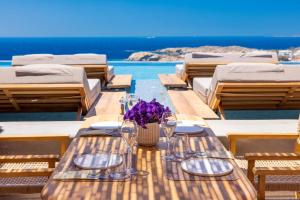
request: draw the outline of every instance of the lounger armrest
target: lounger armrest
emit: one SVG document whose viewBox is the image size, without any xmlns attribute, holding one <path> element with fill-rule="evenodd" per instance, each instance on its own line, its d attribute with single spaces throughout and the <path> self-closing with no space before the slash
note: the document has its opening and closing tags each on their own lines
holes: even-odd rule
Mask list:
<svg viewBox="0 0 300 200">
<path fill-rule="evenodd" d="M 283 160 L 300 160 L 300 154 L 296 153 L 246 153 L 245 155 L 245 159 L 249 161 L 250 160 Z"/>
<path fill-rule="evenodd" d="M 298 133 L 227 133 L 227 135 L 229 143 L 229 150 L 235 155 L 237 151 L 237 142 L 238 140 L 247 139 L 296 139 L 299 137 Z"/>
<path fill-rule="evenodd" d="M 0 142 L 23 142 L 42 141 L 56 141 L 60 143 L 60 155 L 62 156 L 65 152 L 70 141 L 70 137 L 69 134 L 59 133 L 55 133 L 53 134 L 35 135 L 36 134 L 28 135 L 30 134 L 23 135 L 25 134 L 2 135 L 0 135 Z"/>
<path fill-rule="evenodd" d="M 60 157 L 59 155 L 1 155 L 0 158 L 0 163 L 12 163 L 29 162 L 58 162 Z"/>
<path fill-rule="evenodd" d="M 30 177 L 43 176 L 47 176 L 47 177 L 51 176 L 51 175 L 54 170 L 54 168 L 45 168 L 43 169 L 0 169 L 0 177 L 2 178 L 19 177 Z"/>
<path fill-rule="evenodd" d="M 14 134 L 10 135 L 4 134 L 5 135 L 0 135 L 0 141 L 8 142 L 9 141 L 14 141 L 12 142 L 19 141 L 67 141 L 70 139 L 69 134 L 63 134 L 55 133 L 53 134 L 49 134 L 39 135 L 31 134 L 33 135 L 28 134 L 24 135 L 25 134 Z"/>
<path fill-rule="evenodd" d="M 300 175 L 300 166 L 299 168 L 291 167 L 254 167 L 253 169 L 253 173 L 256 175 Z"/>
</svg>

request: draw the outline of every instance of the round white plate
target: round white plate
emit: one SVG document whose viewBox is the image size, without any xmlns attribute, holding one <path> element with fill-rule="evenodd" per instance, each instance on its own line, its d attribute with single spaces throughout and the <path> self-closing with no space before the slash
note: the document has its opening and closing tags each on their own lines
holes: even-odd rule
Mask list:
<svg viewBox="0 0 300 200">
<path fill-rule="evenodd" d="M 117 129 L 121 126 L 121 122 L 115 121 L 103 121 L 101 122 L 96 122 L 90 125 L 90 128 L 95 129 L 102 130 L 100 129 L 106 130 L 110 130 Z"/>
<path fill-rule="evenodd" d="M 231 163 L 228 160 L 211 158 L 195 158 L 191 159 L 185 160 L 181 162 L 181 166 L 184 171 L 191 174 L 205 176 L 221 176 L 226 175 L 232 172 L 233 171 L 233 167 Z"/>
<path fill-rule="evenodd" d="M 175 130 L 176 134 L 186 134 L 184 133 L 193 134 L 200 133 L 204 131 L 204 128 L 199 125 L 195 124 L 178 124 Z"/>
<path fill-rule="evenodd" d="M 94 154 L 87 154 L 81 155 L 75 158 L 74 160 L 74 164 L 78 167 L 84 169 L 106 169 L 116 167 L 120 165 L 121 165 L 123 160 L 121 155 L 117 154 L 103 153 L 98 153 Z"/>
</svg>

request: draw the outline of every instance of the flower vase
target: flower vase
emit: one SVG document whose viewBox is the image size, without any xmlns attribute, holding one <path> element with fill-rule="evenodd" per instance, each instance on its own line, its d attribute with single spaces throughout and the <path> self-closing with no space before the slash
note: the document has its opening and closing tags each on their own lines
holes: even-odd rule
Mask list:
<svg viewBox="0 0 300 200">
<path fill-rule="evenodd" d="M 140 126 L 137 127 L 138 134 L 137 135 L 137 141 L 138 145 L 143 146 L 156 146 L 159 140 L 160 134 L 160 128 L 158 123 L 148 123 L 147 125 L 146 123 L 146 128 L 144 128 Z"/>
</svg>

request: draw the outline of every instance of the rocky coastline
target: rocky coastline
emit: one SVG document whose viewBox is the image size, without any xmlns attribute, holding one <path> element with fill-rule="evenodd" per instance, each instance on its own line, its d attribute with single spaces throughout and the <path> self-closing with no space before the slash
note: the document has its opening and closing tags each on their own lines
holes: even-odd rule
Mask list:
<svg viewBox="0 0 300 200">
<path fill-rule="evenodd" d="M 197 52 L 208 52 L 221 53 L 240 52 L 244 53 L 254 51 L 261 50 L 263 49 L 245 48 L 247 47 L 235 46 L 228 46 L 224 47 L 218 46 L 201 46 L 199 47 L 189 47 L 173 48 L 169 48 L 161 49 L 149 52 L 137 52 L 133 53 L 129 56 L 127 60 L 132 61 L 182 61 L 184 60 L 184 56 L 186 53 Z M 280 50 L 289 53 L 287 54 L 291 54 L 291 60 L 294 54 L 300 56 L 300 47 L 296 48 L 287 50 Z M 281 60 L 285 60 L 288 58 L 283 58 L 285 57 L 279 55 L 279 59 Z M 280 51 L 278 50 L 263 50 L 266 51 L 275 51 L 280 53 Z"/>
</svg>

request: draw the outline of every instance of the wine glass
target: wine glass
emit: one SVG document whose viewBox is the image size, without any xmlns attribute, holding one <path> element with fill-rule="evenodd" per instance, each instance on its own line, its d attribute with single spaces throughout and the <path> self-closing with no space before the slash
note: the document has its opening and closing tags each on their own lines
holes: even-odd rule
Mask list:
<svg viewBox="0 0 300 200">
<path fill-rule="evenodd" d="M 111 169 L 112 172 L 109 173 L 109 177 L 115 180 L 123 180 L 129 178 L 130 178 L 130 174 L 127 173 L 126 155 L 126 152 L 125 152 L 127 148 L 122 147 L 125 146 L 121 143 L 119 148 L 112 149 L 110 152 L 112 154 L 120 154 L 118 155 L 122 156 L 122 164 L 118 167 L 114 169 Z"/>
<path fill-rule="evenodd" d="M 125 106 L 127 102 L 127 101 L 126 97 L 121 97 L 119 101 L 120 105 L 120 109 L 121 109 L 120 113 L 122 116 L 125 112 Z"/>
<path fill-rule="evenodd" d="M 190 139 L 184 133 L 183 135 L 179 134 L 180 135 L 175 135 L 174 139 L 172 140 L 174 141 L 173 146 L 173 154 L 176 158 L 177 159 L 173 161 L 181 161 L 185 159 L 187 159 L 191 157 L 191 154 L 189 152 L 190 149 L 188 145 L 188 141 L 186 140 Z"/>
<path fill-rule="evenodd" d="M 177 125 L 177 119 L 175 114 L 171 112 L 165 112 L 162 117 L 162 119 L 161 126 L 165 135 L 167 139 L 167 150 L 166 154 L 163 158 L 163 159 L 168 161 L 172 161 L 176 159 L 174 155 L 170 153 L 170 142 L 171 138 L 173 135 Z"/>
<path fill-rule="evenodd" d="M 132 168 L 132 157 L 133 149 L 136 143 L 137 139 L 137 127 L 136 122 L 128 120 L 124 120 L 122 125 L 121 128 L 121 134 L 124 141 L 127 147 L 127 154 L 128 152 L 127 158 L 127 162 L 126 173 L 130 175 L 135 173 L 136 171 L 136 170 Z"/>
<path fill-rule="evenodd" d="M 137 95 L 133 94 L 127 94 L 127 104 L 129 109 L 130 109 L 139 101 L 139 97 Z"/>
</svg>

